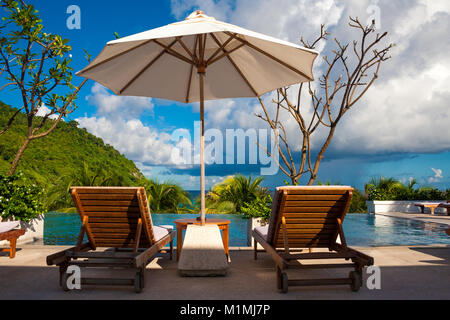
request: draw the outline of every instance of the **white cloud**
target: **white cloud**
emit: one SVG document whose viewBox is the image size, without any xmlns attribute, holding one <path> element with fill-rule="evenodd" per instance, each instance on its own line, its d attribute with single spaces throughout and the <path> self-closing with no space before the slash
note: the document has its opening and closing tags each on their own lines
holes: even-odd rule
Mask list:
<svg viewBox="0 0 450 320">
<path fill-rule="evenodd" d="M 106 88 L 96 82 L 91 89 L 91 94 L 86 97 L 89 103 L 97 107 L 97 114 L 110 118 L 117 117 L 129 119 L 138 118 L 144 112 L 153 116 L 154 103 L 153 105 L 151 98 L 127 96 L 118 96 L 110 93 Z"/>
<path fill-rule="evenodd" d="M 381 31 L 388 31 L 388 40 L 397 44 L 392 51 L 392 59 L 383 64 L 378 79 L 363 98 L 347 113 L 338 127 L 331 147 L 338 151 L 351 151 L 356 153 L 371 154 L 387 152 L 438 152 L 450 149 L 450 130 L 448 125 L 450 118 L 448 103 L 450 96 L 450 61 L 446 55 L 450 50 L 448 34 L 450 30 L 450 2 L 444 0 L 436 1 L 421 0 L 406 2 L 395 1 L 349 0 L 345 2 L 326 0 L 317 1 L 295 0 L 228 1 L 196 0 L 180 1 L 172 0 L 172 10 L 175 16 L 181 18 L 197 8 L 204 10 L 206 14 L 246 28 L 298 43 L 301 34 L 306 39 L 313 39 L 317 36 L 321 23 L 325 23 L 332 34 L 329 39 L 338 38 L 345 42 L 352 42 L 356 34 L 349 31 L 348 16 L 357 17 L 363 22 L 371 19 L 369 6 L 374 5 L 378 6 Z M 209 103 L 219 108 L 207 108 L 207 124 L 218 128 L 231 127 L 254 128 L 265 127 L 265 123 L 255 117 L 254 112 L 261 113 L 259 102 L 237 99 Z M 286 116 L 283 120 L 291 137 L 299 134 L 296 122 Z M 315 67 L 316 79 L 324 66 L 319 57 Z M 318 48 L 322 53 L 329 52 L 332 48 L 328 45 Z M 317 145 L 324 131 L 317 134 L 313 141 Z M 266 105 L 270 105 L 271 95 L 265 97 Z"/>
<path fill-rule="evenodd" d="M 170 142 L 170 135 L 147 127 L 138 119 L 127 120 L 121 119 L 111 119 L 104 117 L 84 117 L 76 119 L 80 127 L 85 128 L 91 133 L 103 139 L 107 143 L 113 146 L 120 152 L 124 154 L 130 159 L 144 163 L 147 162 L 158 165 L 171 163 L 171 157 L 172 145 Z"/>
<path fill-rule="evenodd" d="M 433 183 L 440 182 L 442 178 L 443 180 L 443 174 L 442 176 L 443 171 L 440 169 L 431 168 L 431 169 L 434 173 L 434 176 L 429 177 L 428 181 L 429 183 Z"/>
<path fill-rule="evenodd" d="M 43 104 L 39 107 L 37 114 L 36 112 L 36 116 L 43 117 L 51 113 L 51 109 L 50 109 Z M 54 120 L 58 118 L 59 116 L 59 114 L 53 114 L 48 117 L 48 118 Z M 62 118 L 60 119 L 64 121 L 64 119 Z"/>
<path fill-rule="evenodd" d="M 138 163 L 150 163 L 154 165 L 168 165 L 172 164 L 171 157 L 173 146 L 170 135 L 144 125 L 138 118 L 143 112 L 153 112 L 153 104 L 149 98 L 116 96 L 99 84 L 95 84 L 92 88 L 91 93 L 86 99 L 97 108 L 97 116 L 87 117 L 81 117 L 76 119 L 80 127 L 85 128 L 91 133 L 101 138 L 107 143 L 111 145 L 130 159 Z"/>
</svg>

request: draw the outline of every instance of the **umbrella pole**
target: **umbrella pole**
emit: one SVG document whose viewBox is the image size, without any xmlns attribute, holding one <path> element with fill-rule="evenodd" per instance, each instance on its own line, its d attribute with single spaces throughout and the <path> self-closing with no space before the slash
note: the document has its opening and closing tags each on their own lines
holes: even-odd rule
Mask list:
<svg viewBox="0 0 450 320">
<path fill-rule="evenodd" d="M 205 131 L 204 120 L 204 72 L 199 71 L 200 89 L 200 110 L 201 124 L 200 131 L 201 129 L 200 146 L 201 170 L 201 224 L 203 227 L 206 223 L 205 212 L 205 167 L 204 150 L 205 146 L 204 135 Z"/>
</svg>

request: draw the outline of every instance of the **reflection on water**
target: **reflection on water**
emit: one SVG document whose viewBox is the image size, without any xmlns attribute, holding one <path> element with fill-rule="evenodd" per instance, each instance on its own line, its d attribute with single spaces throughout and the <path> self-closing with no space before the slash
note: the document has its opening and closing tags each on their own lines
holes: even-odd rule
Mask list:
<svg viewBox="0 0 450 320">
<path fill-rule="evenodd" d="M 364 214 L 348 214 L 345 219 L 343 225 L 347 243 L 352 246 L 376 246 L 409 245 L 450 244 L 450 237 L 446 235 L 445 230 L 449 226 L 433 223 L 425 223 L 409 219 L 395 218 L 385 216 Z M 45 218 L 44 233 L 44 243 L 47 245 L 74 245 L 77 240 L 81 224 L 78 214 L 64 214 L 51 212 L 47 214 Z M 247 246 L 247 220 L 239 215 L 208 215 L 209 218 L 219 218 L 231 220 L 230 227 L 230 246 Z M 156 214 L 152 214 L 152 220 L 155 225 L 174 225 L 173 221 L 178 219 L 195 218 L 199 215 Z"/>
<path fill-rule="evenodd" d="M 348 214 L 345 219 L 343 226 L 347 241 L 349 245 L 358 246 L 379 246 L 402 245 L 419 245 L 442 244 L 450 244 L 450 238 L 445 234 L 445 230 L 449 226 L 433 223 L 426 223 L 419 221 L 408 219 L 396 218 L 378 215 L 360 214 Z"/>
<path fill-rule="evenodd" d="M 68 214 L 52 212 L 46 214 L 44 226 L 44 244 L 49 245 L 75 245 L 77 241 L 81 225 L 81 222 L 78 214 Z M 239 215 L 232 215 L 208 214 L 206 218 L 213 218 L 226 219 L 231 221 L 229 229 L 229 246 L 247 246 L 247 219 L 245 219 Z M 181 215 L 177 214 L 152 214 L 152 221 L 154 225 L 171 225 L 175 228 L 174 220 L 181 219 L 196 218 L 199 214 L 185 214 Z"/>
</svg>

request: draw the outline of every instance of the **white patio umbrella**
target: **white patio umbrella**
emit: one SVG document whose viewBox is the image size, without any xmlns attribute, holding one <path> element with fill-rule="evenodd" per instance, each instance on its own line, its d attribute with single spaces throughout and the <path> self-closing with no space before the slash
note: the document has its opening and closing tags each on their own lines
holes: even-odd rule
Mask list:
<svg viewBox="0 0 450 320">
<path fill-rule="evenodd" d="M 195 11 L 183 21 L 108 42 L 97 58 L 76 75 L 94 80 L 109 88 L 117 95 L 151 97 L 178 101 L 186 103 L 200 102 L 201 134 L 201 224 L 205 225 L 205 173 L 204 150 L 204 101 L 227 98 L 250 97 L 257 97 L 281 87 L 313 80 L 312 67 L 318 52 L 294 44 L 219 21 L 207 16 L 201 11 Z"/>
</svg>

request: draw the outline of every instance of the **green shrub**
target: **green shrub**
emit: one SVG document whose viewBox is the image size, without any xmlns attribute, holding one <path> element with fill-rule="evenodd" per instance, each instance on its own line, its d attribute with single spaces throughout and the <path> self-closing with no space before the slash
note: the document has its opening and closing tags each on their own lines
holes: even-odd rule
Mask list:
<svg viewBox="0 0 450 320">
<path fill-rule="evenodd" d="M 250 203 L 245 202 L 241 209 L 241 213 L 247 218 L 258 218 L 260 217 L 267 221 L 269 220 L 271 213 L 272 199 L 270 195 L 263 195 L 265 196 L 258 197 Z"/>
<path fill-rule="evenodd" d="M 393 178 L 384 178 L 382 177 L 378 179 L 372 179 L 365 187 L 367 194 L 368 201 L 405 200 L 440 200 L 449 199 L 450 195 L 449 190 L 444 191 L 431 187 L 423 187 L 416 189 L 412 187 L 417 183 L 414 179 L 406 185 Z"/>
<path fill-rule="evenodd" d="M 363 213 L 367 212 L 366 197 L 362 192 L 357 189 L 354 189 L 352 198 L 348 211 L 350 213 Z"/>
<path fill-rule="evenodd" d="M 46 212 L 42 200 L 42 190 L 34 184 L 29 184 L 25 178 L 23 178 L 23 174 L 20 172 L 12 176 L 0 175 L 0 208 L 1 220 L 3 219 L 12 217 L 16 220 L 28 222 L 33 219 Z"/>
</svg>

